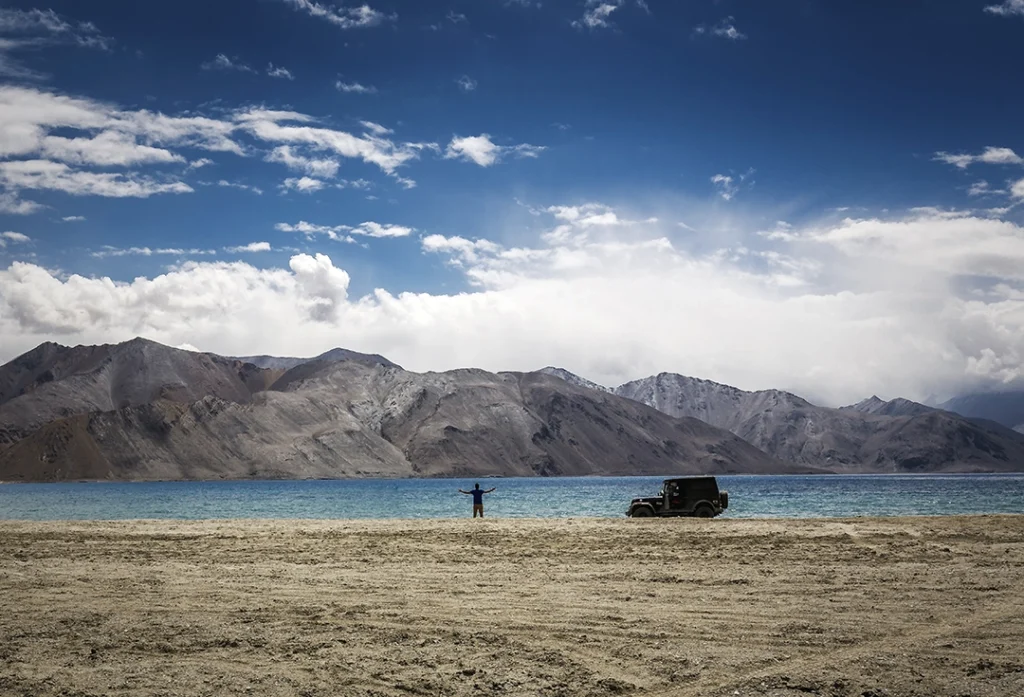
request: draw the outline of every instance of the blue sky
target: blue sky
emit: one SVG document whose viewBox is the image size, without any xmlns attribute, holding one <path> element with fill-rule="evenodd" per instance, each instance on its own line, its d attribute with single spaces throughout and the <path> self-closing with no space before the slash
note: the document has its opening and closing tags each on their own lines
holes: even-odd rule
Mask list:
<svg viewBox="0 0 1024 697">
<path fill-rule="evenodd" d="M 1024 58 L 1024 2 L 1013 0 L 929 2 L 514 0 L 340 3 L 288 0 L 151 3 L 5 2 L 0 9 L 0 188 L 0 325 L 0 360 L 48 339 L 70 343 L 123 339 L 141 333 L 169 343 L 225 352 L 312 354 L 336 345 L 380 352 L 420 370 L 465 365 L 522 370 L 553 362 L 609 383 L 667 369 L 752 387 L 789 387 L 834 403 L 877 391 L 916 397 L 1019 383 L 1024 354 L 1018 261 L 1024 194 L 1023 94 L 1013 86 Z M 223 332 L 244 309 L 214 299 L 228 287 L 273 297 L 248 322 L 265 328 Z M 751 362 L 749 337 L 736 333 L 754 313 L 767 354 Z M 140 296 L 164 284 L 158 298 Z"/>
</svg>

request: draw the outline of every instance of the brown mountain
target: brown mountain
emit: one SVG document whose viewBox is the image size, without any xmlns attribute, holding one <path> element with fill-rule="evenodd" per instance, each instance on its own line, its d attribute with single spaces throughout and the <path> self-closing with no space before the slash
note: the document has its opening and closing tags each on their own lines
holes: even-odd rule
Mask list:
<svg viewBox="0 0 1024 697">
<path fill-rule="evenodd" d="M 1024 436 L 994 423 L 966 418 L 900 398 L 887 402 L 874 397 L 852 406 L 838 409 L 817 406 L 791 393 L 775 390 L 750 392 L 713 382 L 670 373 L 664 373 L 619 386 L 614 393 L 645 403 L 671 415 L 696 417 L 733 433 L 780 460 L 826 468 L 835 472 L 995 472 L 1024 470 Z"/>
<path fill-rule="evenodd" d="M 240 403 L 250 402 L 253 394 L 267 387 L 282 372 L 261 369 L 253 365 L 214 355 L 178 350 L 142 338 L 120 344 L 68 347 L 48 342 L 0 367 L 0 447 L 15 441 L 55 419 L 93 411 L 107 411 L 129 406 L 143 405 L 159 400 L 188 403 L 210 396 Z"/>
<path fill-rule="evenodd" d="M 51 379 L 29 378 L 38 359 L 19 357 L 17 369 L 0 368 L 0 375 L 19 373 L 22 385 L 35 385 L 2 405 L 31 404 L 37 418 L 51 418 L 23 437 L 11 430 L 13 445 L 0 452 L 0 480 L 277 478 L 390 476 L 655 474 L 807 471 L 778 461 L 731 434 L 693 418 L 675 418 L 631 400 L 577 386 L 541 373 L 489 373 L 475 369 L 417 375 L 385 362 L 358 360 L 318 360 L 301 364 L 279 376 L 268 390 L 258 390 L 272 375 L 256 367 L 211 355 L 180 352 L 148 342 L 129 342 L 118 347 L 94 347 L 118 356 L 116 363 L 141 351 L 160 367 L 140 365 L 130 380 L 112 378 L 121 372 L 93 359 L 56 372 Z M 102 386 L 121 387 L 103 402 Z"/>
</svg>

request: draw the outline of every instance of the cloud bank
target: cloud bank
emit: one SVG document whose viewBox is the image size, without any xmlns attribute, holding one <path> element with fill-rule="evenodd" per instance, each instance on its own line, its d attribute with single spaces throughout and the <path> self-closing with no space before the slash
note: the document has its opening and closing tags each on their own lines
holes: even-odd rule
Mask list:
<svg viewBox="0 0 1024 697">
<path fill-rule="evenodd" d="M 286 268 L 261 269 L 244 262 L 187 261 L 158 276 L 123 282 L 53 272 L 35 264 L 15 261 L 0 273 L 0 358 L 7 359 L 45 340 L 79 343 L 120 341 L 140 334 L 171 345 L 187 344 L 226 354 L 265 353 L 308 356 L 334 346 L 382 353 L 416 371 L 467 367 L 527 370 L 554 363 L 610 385 L 665 370 L 708 378 L 750 389 L 786 387 L 827 405 L 849 403 L 871 394 L 922 399 L 970 388 L 1024 385 L 1024 227 L 979 213 L 920 209 L 895 218 L 845 218 L 796 229 L 781 223 L 723 246 L 698 248 L 688 242 L 694 236 L 671 220 L 589 203 L 532 209 L 541 226 L 532 241 L 510 246 L 495 239 L 428 234 L 418 240 L 426 262 L 442 262 L 465 279 L 466 290 L 447 294 L 377 290 L 363 297 L 349 296 L 350 275 L 326 254 L 294 254 Z M 333 226 L 279 223 L 279 231 L 334 238 L 411 236 L 412 228 L 372 223 Z M 149 254 L 198 252 L 202 250 L 148 250 Z"/>
</svg>

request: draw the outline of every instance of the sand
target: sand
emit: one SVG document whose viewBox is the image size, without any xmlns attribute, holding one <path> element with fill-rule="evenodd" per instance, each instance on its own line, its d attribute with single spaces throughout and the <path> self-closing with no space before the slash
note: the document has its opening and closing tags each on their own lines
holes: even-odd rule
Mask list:
<svg viewBox="0 0 1024 697">
<path fill-rule="evenodd" d="M 286 521 L 63 523 L 0 522 L 0 695 L 523 695 L 553 697 L 624 695 L 1024 696 L 1024 516 L 973 517 L 746 521 L 732 520 L 608 520 Z"/>
</svg>

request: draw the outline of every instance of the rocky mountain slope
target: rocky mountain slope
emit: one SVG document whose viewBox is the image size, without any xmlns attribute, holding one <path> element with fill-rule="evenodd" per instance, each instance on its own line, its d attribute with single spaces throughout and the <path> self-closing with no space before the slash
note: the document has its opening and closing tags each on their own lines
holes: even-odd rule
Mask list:
<svg viewBox="0 0 1024 697">
<path fill-rule="evenodd" d="M 935 408 L 909 400 L 901 398 L 885 401 L 875 395 L 853 405 L 847 406 L 840 409 L 870 414 L 889 416 L 917 416 L 935 411 Z"/>
<path fill-rule="evenodd" d="M 345 360 L 359 362 L 369 365 L 381 365 L 393 367 L 401 367 L 391 361 L 377 354 L 365 354 L 341 348 L 335 348 L 312 358 L 278 357 L 265 355 L 242 357 L 232 357 L 232 359 L 252 364 L 265 369 L 288 370 L 303 364 L 320 361 L 333 362 Z"/>
<path fill-rule="evenodd" d="M 54 392 L 40 392 L 39 385 L 6 403 L 33 397 L 37 415 L 67 410 L 0 450 L 0 480 L 279 478 L 403 476 L 645 474 L 801 471 L 798 467 L 778 461 L 732 434 L 692 418 L 675 418 L 629 399 L 576 386 L 543 373 L 489 373 L 473 369 L 418 375 L 384 362 L 345 359 L 305 362 L 282 374 L 227 359 L 146 344 L 112 352 L 115 365 L 143 350 L 161 370 L 146 369 L 127 389 L 104 401 L 98 387 L 116 383 L 106 373 L 118 371 L 89 364 L 46 383 Z M 276 375 L 268 390 L 250 390 L 240 378 L 233 390 L 209 376 L 230 369 L 264 383 Z M 47 403 L 46 395 L 69 396 L 83 384 L 89 397 L 68 402 L 63 407 Z M 15 360 L 26 375 L 25 356 Z M 184 398 L 206 389 L 211 391 L 195 399 Z"/>
<path fill-rule="evenodd" d="M 1024 470 L 1024 438 L 997 425 L 968 419 L 900 398 L 887 403 L 875 397 L 849 407 L 834 409 L 816 406 L 795 395 L 775 390 L 748 392 L 723 384 L 667 373 L 620 385 L 614 393 L 640 401 L 673 416 L 691 416 L 732 432 L 778 459 L 827 468 L 839 472 L 1017 471 Z"/>
<path fill-rule="evenodd" d="M 1024 433 L 1024 390 L 969 394 L 957 397 L 942 403 L 940 408 L 968 417 L 990 420 L 1022 433 Z"/>
<path fill-rule="evenodd" d="M 48 342 L 0 367 L 0 447 L 15 440 L 56 419 L 83 412 L 116 410 L 123 407 L 143 405 L 159 400 L 188 403 L 210 396 L 238 403 L 249 402 L 253 394 L 266 388 L 281 373 L 261 369 L 254 365 L 218 356 L 178 350 L 145 339 L 137 339 L 120 344 L 67 347 Z"/>
</svg>

